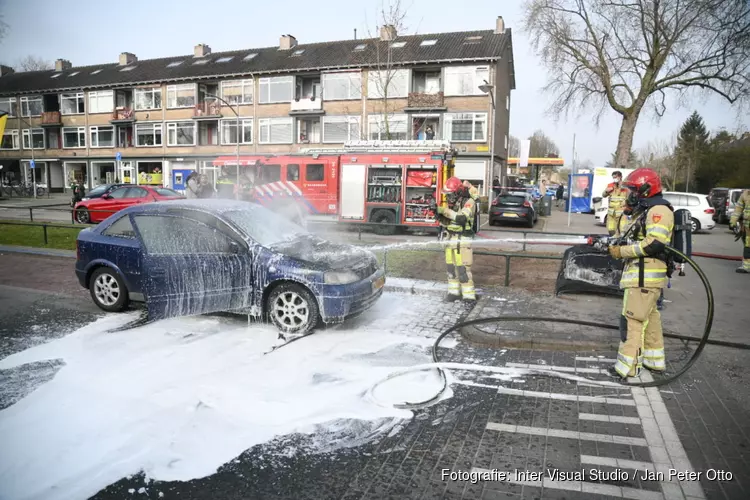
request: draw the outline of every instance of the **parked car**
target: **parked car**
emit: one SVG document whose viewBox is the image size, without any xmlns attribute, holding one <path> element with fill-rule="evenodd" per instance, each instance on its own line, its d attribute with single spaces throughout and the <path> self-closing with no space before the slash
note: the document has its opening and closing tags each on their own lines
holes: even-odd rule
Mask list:
<svg viewBox="0 0 750 500">
<path fill-rule="evenodd" d="M 501 222 L 506 222 L 517 223 L 522 222 L 528 227 L 533 227 L 538 217 L 531 194 L 521 191 L 512 191 L 507 193 L 503 193 L 492 201 L 489 212 L 489 223 L 491 226 Z"/>
<path fill-rule="evenodd" d="M 716 224 L 713 219 L 715 210 L 711 205 L 709 196 L 695 193 L 671 192 L 663 192 L 664 198 L 671 203 L 675 210 L 682 209 L 690 210 L 692 226 L 692 232 L 697 232 L 701 230 L 710 230 L 714 228 Z M 597 224 L 606 225 L 607 212 L 608 206 L 608 198 L 604 198 L 601 205 L 595 210 L 595 217 Z"/>
<path fill-rule="evenodd" d="M 230 200 L 202 200 L 198 199 L 150 203 L 130 207 L 108 218 L 96 227 L 87 228 L 80 232 L 77 241 L 76 275 L 81 285 L 89 290 L 94 303 L 104 311 L 123 311 L 131 300 L 145 302 L 151 319 L 225 311 L 233 311 L 268 317 L 280 331 L 290 334 L 307 333 L 319 323 L 338 323 L 371 307 L 382 294 L 386 276 L 372 252 L 350 245 L 332 243 L 317 237 L 282 216 L 254 203 Z"/>
<path fill-rule="evenodd" d="M 601 198 L 600 204 L 597 205 L 595 209 L 595 214 L 594 212 L 596 223 L 602 225 L 606 225 L 609 198 Z"/>
<path fill-rule="evenodd" d="M 710 192 L 718 191 L 713 199 L 712 197 L 713 205 L 716 211 L 714 215 L 714 221 L 720 224 L 728 224 L 731 216 L 734 211 L 735 205 L 741 194 L 746 189 L 738 188 L 715 188 Z"/>
<path fill-rule="evenodd" d="M 97 198 L 101 198 L 105 194 L 109 194 L 115 189 L 125 186 L 132 186 L 129 184 L 117 183 L 115 184 L 106 184 L 100 185 L 94 188 L 90 191 L 84 195 L 81 201 L 87 201 L 91 199 Z M 134 187 L 136 185 L 131 185 Z"/>
<path fill-rule="evenodd" d="M 100 223 L 115 213 L 130 206 L 153 202 L 180 199 L 184 198 L 181 194 L 169 188 L 148 186 L 123 185 L 103 194 L 96 198 L 83 199 L 74 206 L 74 219 L 80 223 Z"/>
</svg>

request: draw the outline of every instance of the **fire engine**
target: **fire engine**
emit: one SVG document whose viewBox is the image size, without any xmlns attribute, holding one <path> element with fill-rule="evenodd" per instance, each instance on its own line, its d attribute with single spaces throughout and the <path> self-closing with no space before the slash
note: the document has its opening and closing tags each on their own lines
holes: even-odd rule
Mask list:
<svg viewBox="0 0 750 500">
<path fill-rule="evenodd" d="M 268 207 L 282 199 L 295 199 L 310 216 L 325 216 L 349 223 L 364 223 L 371 222 L 419 227 L 434 227 L 438 225 L 436 214 L 430 207 L 433 198 L 438 204 L 443 200 L 440 194 L 444 182 L 453 175 L 456 151 L 447 141 L 350 141 L 341 148 L 315 148 L 292 154 L 252 155 L 240 157 L 240 190 L 249 195 L 245 197 Z M 216 159 L 213 165 L 223 167 L 224 172 L 217 182 L 220 197 L 233 197 L 237 184 L 236 157 L 225 156 Z M 395 231 L 395 226 L 376 227 L 380 232 L 389 233 Z"/>
</svg>

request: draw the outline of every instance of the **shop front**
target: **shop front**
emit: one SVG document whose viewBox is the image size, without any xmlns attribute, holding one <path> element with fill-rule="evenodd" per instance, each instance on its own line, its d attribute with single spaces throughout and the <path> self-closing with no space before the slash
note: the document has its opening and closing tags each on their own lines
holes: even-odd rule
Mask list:
<svg viewBox="0 0 750 500">
<path fill-rule="evenodd" d="M 132 161 L 120 161 L 120 165 L 119 169 L 118 176 L 122 183 L 129 184 L 135 184 L 134 167 Z"/>
<path fill-rule="evenodd" d="M 63 171 L 65 179 L 65 189 L 70 191 L 70 187 L 74 184 L 78 185 L 82 184 L 88 188 L 90 188 L 89 183 L 89 178 L 87 164 L 86 162 L 75 162 L 67 161 L 63 163 Z"/>
<path fill-rule="evenodd" d="M 101 185 L 117 183 L 120 182 L 115 170 L 115 162 L 111 161 L 91 161 L 91 188 Z"/>
<path fill-rule="evenodd" d="M 137 161 L 137 185 L 164 186 L 164 180 L 163 176 L 164 170 L 164 166 L 162 161 Z"/>
<path fill-rule="evenodd" d="M 485 184 L 485 180 L 487 176 L 487 161 L 483 160 L 465 160 L 456 160 L 454 174 L 462 180 L 467 180 L 476 187 L 477 187 L 481 195 L 486 195 Z"/>
</svg>

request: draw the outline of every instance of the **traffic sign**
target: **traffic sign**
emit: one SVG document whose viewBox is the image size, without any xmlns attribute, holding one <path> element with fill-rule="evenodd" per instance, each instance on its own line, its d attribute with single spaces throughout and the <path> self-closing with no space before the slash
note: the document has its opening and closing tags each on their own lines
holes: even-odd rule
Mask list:
<svg viewBox="0 0 750 500">
<path fill-rule="evenodd" d="M 35 168 L 35 162 L 36 161 L 32 160 L 30 162 L 30 168 L 33 169 Z"/>
<path fill-rule="evenodd" d="M 116 160 L 119 161 L 122 159 L 122 156 L 120 152 L 117 152 L 116 155 Z"/>
</svg>

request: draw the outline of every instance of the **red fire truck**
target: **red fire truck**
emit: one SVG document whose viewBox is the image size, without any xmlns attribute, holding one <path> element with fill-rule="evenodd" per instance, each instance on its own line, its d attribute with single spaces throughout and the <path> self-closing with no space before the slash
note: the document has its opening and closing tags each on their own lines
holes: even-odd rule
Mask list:
<svg viewBox="0 0 750 500">
<path fill-rule="evenodd" d="M 261 204 L 270 205 L 281 198 L 292 197 L 311 215 L 329 215 L 343 222 L 356 223 L 376 222 L 420 227 L 433 227 L 438 225 L 435 212 L 429 208 L 433 198 L 440 204 L 439 194 L 445 181 L 453 175 L 456 152 L 447 141 L 354 141 L 345 144 L 344 148 L 326 149 L 310 149 L 294 154 L 240 156 L 240 185 L 252 193 L 252 199 Z M 225 156 L 216 159 L 213 165 L 224 167 L 225 171 L 217 184 L 222 197 L 222 188 L 227 188 L 224 196 L 233 198 L 237 180 L 236 157 Z M 394 226 L 383 226 L 379 232 L 393 232 Z"/>
</svg>

